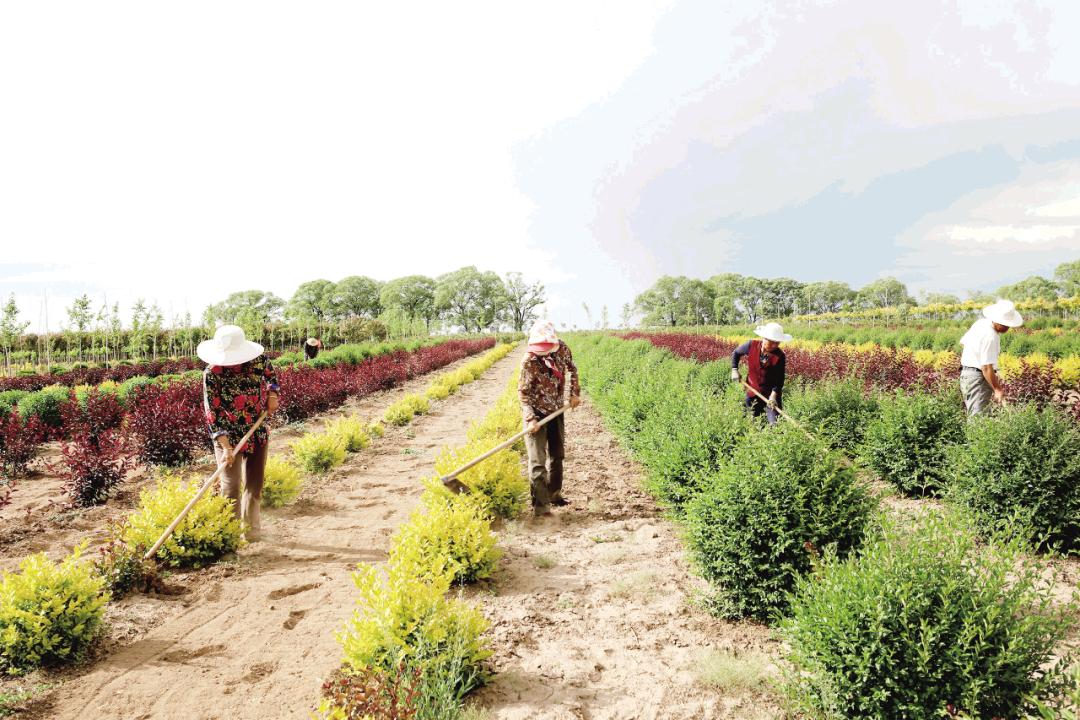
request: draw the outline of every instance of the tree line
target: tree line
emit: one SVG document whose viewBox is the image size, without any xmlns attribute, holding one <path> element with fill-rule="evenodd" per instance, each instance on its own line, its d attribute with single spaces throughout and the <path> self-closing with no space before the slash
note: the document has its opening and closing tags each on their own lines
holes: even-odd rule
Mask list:
<svg viewBox="0 0 1080 720">
<path fill-rule="evenodd" d="M 292 347 L 315 335 L 332 344 L 419 336 L 456 328 L 471 334 L 508 328 L 519 332 L 536 318 L 536 309 L 547 300 L 542 282 L 528 283 L 518 271 L 503 275 L 469 266 L 435 277 L 412 275 L 383 282 L 364 276 L 348 276 L 336 282 L 322 279 L 303 282 L 288 300 L 264 290 L 241 290 L 206 308 L 198 324 L 186 313 L 167 324 L 158 304 L 139 299 L 132 307 L 128 323 L 124 322 L 117 303 L 96 308 L 88 295 L 76 298 L 66 310 L 67 318 L 60 333 L 26 334 L 29 323 L 19 321 L 19 310 L 13 293 L 0 311 L 0 346 L 8 368 L 12 362 L 109 361 L 193 354 L 195 345 L 212 335 L 217 325 L 228 323 L 240 325 L 249 337 L 274 350 Z"/>
<path fill-rule="evenodd" d="M 760 322 L 766 318 L 779 318 L 797 315 L 811 315 L 877 308 L 961 303 L 957 295 L 939 293 L 924 294 L 920 299 L 912 296 L 905 284 L 893 277 L 882 278 L 857 289 L 837 280 L 805 283 L 789 278 L 760 278 L 725 272 L 705 280 L 678 276 L 664 276 L 634 300 L 634 309 L 643 316 L 642 323 L 647 326 L 716 325 Z M 993 293 L 968 293 L 967 300 L 988 303 L 999 297 L 1019 301 L 1043 299 L 1049 300 L 1080 295 L 1080 260 L 1058 265 L 1053 280 L 1035 275 L 1010 285 L 1003 286 Z"/>
</svg>

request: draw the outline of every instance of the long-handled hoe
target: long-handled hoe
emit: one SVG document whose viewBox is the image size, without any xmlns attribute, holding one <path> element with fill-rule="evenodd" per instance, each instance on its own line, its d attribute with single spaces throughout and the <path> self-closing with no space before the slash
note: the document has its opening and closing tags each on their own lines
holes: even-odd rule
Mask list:
<svg viewBox="0 0 1080 720">
<path fill-rule="evenodd" d="M 526 429 L 494 447 L 475 459 L 440 478 L 444 486 L 453 492 L 458 494 L 471 492 L 467 485 L 456 479 L 456 477 L 500 451 L 511 446 L 529 433 Z M 537 428 L 541 427 L 565 413 L 570 406 L 566 404 L 559 409 L 550 414 L 537 423 Z"/>
<path fill-rule="evenodd" d="M 778 406 L 773 406 L 777 413 L 786 420 L 790 422 L 806 435 L 809 439 L 815 443 L 819 442 L 815 436 L 801 424 L 785 412 Z M 768 399 L 755 389 L 747 382 L 743 380 L 742 385 L 768 405 Z M 843 465 L 850 467 L 854 465 L 853 461 L 841 452 L 840 457 Z"/>
<path fill-rule="evenodd" d="M 176 528 L 217 479 L 226 468 L 226 463 L 219 464 L 216 470 L 204 483 L 199 490 L 149 550 L 145 554 L 143 559 L 148 560 L 152 558 Z M 233 449 L 234 455 L 239 454 L 255 432 L 266 419 L 266 413 L 262 412 L 250 429 Z"/>
</svg>

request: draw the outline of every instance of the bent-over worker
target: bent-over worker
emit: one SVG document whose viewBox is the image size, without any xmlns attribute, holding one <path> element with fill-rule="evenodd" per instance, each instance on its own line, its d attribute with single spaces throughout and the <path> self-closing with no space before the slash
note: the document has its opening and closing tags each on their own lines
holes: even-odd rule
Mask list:
<svg viewBox="0 0 1080 720">
<path fill-rule="evenodd" d="M 570 503 L 562 495 L 565 431 L 564 419 L 561 415 L 542 427 L 538 427 L 538 422 L 563 406 L 567 375 L 570 375 L 570 408 L 580 405 L 580 387 L 577 369 L 568 346 L 557 337 L 553 324 L 549 321 L 537 321 L 530 330 L 527 352 L 522 362 L 519 380 L 519 397 L 525 428 L 529 431 L 525 438 L 530 475 L 532 507 L 537 516 L 550 515 L 550 505 L 562 506 Z"/>
<path fill-rule="evenodd" d="M 747 384 L 768 400 L 763 400 L 748 389 L 744 406 L 750 409 L 754 417 L 758 417 L 764 412 L 770 424 L 775 424 L 778 419 L 777 408 L 782 409 L 782 393 L 786 372 L 786 357 L 779 344 L 792 340 L 792 336 L 783 332 L 782 326 L 778 323 L 773 322 L 756 328 L 754 333 L 762 339 L 749 340 L 736 348 L 732 355 L 731 380 L 736 381 L 741 380 L 738 368 L 741 357 L 747 357 L 748 373 Z"/>
<path fill-rule="evenodd" d="M 1023 317 L 1016 311 L 1014 302 L 1000 299 L 983 309 L 983 317 L 975 322 L 960 340 L 962 346 L 960 384 L 966 410 L 969 416 L 979 415 L 989 410 L 992 402 L 1004 403 L 1004 386 L 997 372 L 1000 353 L 1000 336 L 1012 328 L 1023 325 Z"/>
<path fill-rule="evenodd" d="M 246 540 L 258 540 L 261 529 L 260 507 L 268 449 L 269 433 L 265 422 L 255 431 L 238 458 L 232 445 L 246 435 L 263 410 L 270 416 L 277 411 L 279 402 L 279 385 L 272 366 L 261 345 L 247 340 L 242 329 L 234 324 L 219 327 L 213 339 L 200 343 L 196 354 L 208 365 L 203 374 L 203 395 L 205 416 L 218 464 L 227 464 L 220 477 L 220 493 L 232 500 L 235 515 L 247 525 Z"/>
</svg>

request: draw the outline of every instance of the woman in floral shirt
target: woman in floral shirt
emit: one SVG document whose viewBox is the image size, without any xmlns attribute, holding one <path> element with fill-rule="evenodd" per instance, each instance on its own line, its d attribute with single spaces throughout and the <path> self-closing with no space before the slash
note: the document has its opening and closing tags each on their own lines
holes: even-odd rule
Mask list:
<svg viewBox="0 0 1080 720">
<path fill-rule="evenodd" d="M 273 414 L 278 408 L 278 384 L 272 365 L 263 353 L 262 345 L 245 340 L 242 328 L 227 325 L 218 329 L 213 339 L 200 344 L 197 353 L 208 365 L 203 374 L 204 407 L 208 429 L 214 444 L 218 463 L 227 465 L 220 479 L 220 493 L 234 501 L 234 512 L 248 525 L 247 540 L 257 540 L 260 530 L 260 507 L 269 439 L 269 433 L 265 423 L 258 428 L 241 451 L 241 461 L 237 463 L 233 444 L 245 436 L 261 413 Z"/>
</svg>

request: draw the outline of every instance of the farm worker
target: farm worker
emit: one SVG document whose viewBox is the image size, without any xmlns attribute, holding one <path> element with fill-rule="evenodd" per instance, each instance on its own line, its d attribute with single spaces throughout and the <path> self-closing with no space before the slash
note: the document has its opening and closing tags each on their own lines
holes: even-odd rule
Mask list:
<svg viewBox="0 0 1080 720">
<path fill-rule="evenodd" d="M 525 428 L 529 431 L 525 437 L 530 475 L 532 505 L 536 516 L 550 515 L 550 505 L 563 506 L 569 504 L 562 494 L 564 448 L 565 444 L 564 417 L 560 416 L 540 428 L 538 422 L 564 405 L 566 378 L 570 375 L 570 408 L 580 405 L 580 389 L 578 373 L 568 346 L 557 337 L 553 323 L 543 320 L 535 322 L 530 331 L 527 352 L 522 362 L 519 380 L 519 397 Z"/>
<path fill-rule="evenodd" d="M 209 365 L 203 372 L 203 395 L 206 420 L 218 463 L 227 465 L 220 478 L 220 493 L 233 500 L 234 513 L 247 524 L 246 539 L 258 540 L 260 531 L 260 504 L 268 450 L 269 434 L 265 423 L 258 428 L 241 452 L 242 458 L 237 458 L 232 444 L 245 436 L 264 409 L 269 416 L 277 411 L 279 403 L 279 384 L 262 345 L 246 340 L 243 329 L 234 325 L 226 325 L 217 329 L 214 338 L 200 343 L 197 349 L 197 356 Z"/>
<path fill-rule="evenodd" d="M 322 346 L 321 340 L 313 337 L 309 337 L 304 344 L 304 353 L 308 360 L 313 360 L 318 354 Z"/>
<path fill-rule="evenodd" d="M 748 389 L 745 404 L 752 412 L 754 417 L 758 417 L 764 412 L 770 424 L 775 424 L 778 419 L 777 407 L 782 409 L 782 393 L 786 370 L 786 357 L 779 344 L 792 340 L 792 336 L 783 332 L 782 326 L 774 322 L 755 328 L 755 334 L 762 338 L 749 340 L 736 348 L 732 355 L 731 380 L 740 381 L 739 366 L 740 358 L 747 357 L 748 371 L 747 384 L 767 399 L 767 403 Z"/>
<path fill-rule="evenodd" d="M 983 309 L 983 317 L 975 322 L 960 340 L 962 346 L 960 384 L 961 390 L 968 415 L 973 416 L 983 413 L 991 407 L 991 401 L 999 403 L 1004 402 L 1004 386 L 997 372 L 997 365 L 1000 353 L 1000 335 L 1006 333 L 1008 329 L 1021 326 L 1024 321 L 1011 301 L 1001 299 Z"/>
</svg>

